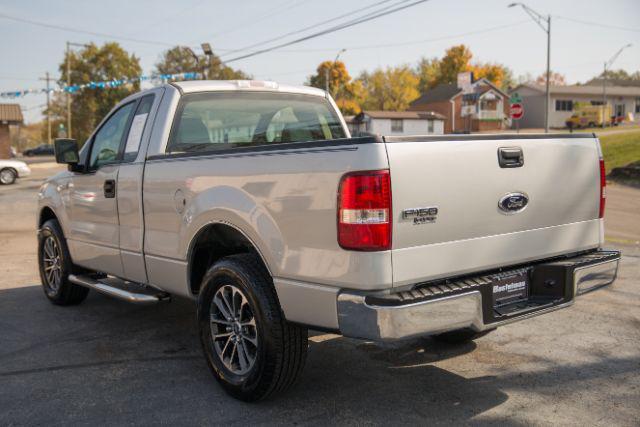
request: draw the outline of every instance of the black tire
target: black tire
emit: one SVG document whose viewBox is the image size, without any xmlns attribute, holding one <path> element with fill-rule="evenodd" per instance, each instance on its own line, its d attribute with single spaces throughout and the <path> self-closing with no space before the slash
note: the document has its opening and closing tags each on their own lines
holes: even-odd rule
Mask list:
<svg viewBox="0 0 640 427">
<path fill-rule="evenodd" d="M 477 332 L 470 329 L 465 328 L 465 329 L 456 330 L 433 336 L 432 338 L 436 340 L 444 343 L 457 345 L 466 343 L 482 337 L 495 330 L 496 329 L 492 329 L 481 332 Z"/>
<path fill-rule="evenodd" d="M 257 256 L 250 254 L 240 254 L 223 258 L 214 264 L 204 276 L 198 300 L 198 309 L 197 314 L 200 339 L 207 362 L 215 378 L 230 395 L 241 400 L 250 402 L 264 399 L 274 394 L 283 392 L 293 385 L 303 369 L 306 359 L 308 339 L 306 328 L 287 322 L 279 304 L 271 276 Z M 241 293 L 237 320 L 227 323 L 220 317 L 224 314 L 214 300 L 216 296 L 218 304 L 227 292 L 231 292 L 234 309 L 237 296 L 236 289 Z M 249 330 L 241 327 L 243 315 L 245 319 L 253 317 L 254 323 Z M 240 365 L 240 353 L 244 355 L 245 361 L 253 364 L 244 368 L 247 372 L 238 372 L 243 369 Z M 231 341 L 232 353 L 226 363 L 232 366 L 225 365 L 225 350 Z M 245 339 L 245 333 L 255 337 L 257 346 Z M 233 365 L 233 358 L 237 348 L 238 368 L 236 370 Z M 213 343 L 214 328 L 220 340 Z M 220 334 L 222 323 L 229 325 Z M 222 337 L 226 334 L 231 334 L 231 337 Z M 251 363 L 251 354 L 255 357 Z"/>
<path fill-rule="evenodd" d="M 50 219 L 44 223 L 38 236 L 38 262 L 41 281 L 45 295 L 53 304 L 66 306 L 79 304 L 86 299 L 90 289 L 68 282 L 68 275 L 74 271 L 74 268 L 61 227 L 56 219 Z M 55 264 L 59 265 L 59 280 L 53 279 L 51 270 L 52 262 L 47 260 L 52 259 L 51 249 L 52 245 L 55 249 L 55 254 L 59 257 L 59 261 Z"/>
<path fill-rule="evenodd" d="M 12 168 L 5 168 L 1 170 L 0 171 L 0 184 L 5 185 L 9 185 L 14 183 L 17 177 L 17 172 Z"/>
</svg>

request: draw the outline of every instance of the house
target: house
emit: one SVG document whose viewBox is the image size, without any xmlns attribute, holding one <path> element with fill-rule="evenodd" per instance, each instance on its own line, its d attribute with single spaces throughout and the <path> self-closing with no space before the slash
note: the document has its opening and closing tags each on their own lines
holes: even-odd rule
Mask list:
<svg viewBox="0 0 640 427">
<path fill-rule="evenodd" d="M 428 111 L 419 112 L 403 111 L 405 112 L 393 111 L 363 111 L 359 114 L 345 119 L 350 130 L 353 135 L 363 134 L 390 135 L 427 135 L 431 134 L 438 135 L 443 134 L 445 117 L 440 114 Z"/>
<path fill-rule="evenodd" d="M 549 122 L 549 126 L 553 128 L 560 128 L 565 127 L 565 122 L 573 113 L 575 104 L 579 102 L 594 105 L 603 105 L 603 88 L 600 80 L 600 85 L 582 85 L 550 86 Z M 546 93 L 546 86 L 530 83 L 518 85 L 511 93 L 518 93 L 523 100 L 524 115 L 520 122 L 520 127 L 529 128 L 544 128 L 544 117 Z M 608 84 L 606 88 L 607 102 L 612 107 L 611 112 L 618 117 L 627 117 L 630 112 L 637 121 L 640 115 L 640 86 L 616 86 Z"/>
<path fill-rule="evenodd" d="M 19 104 L 0 104 L 0 159 L 6 159 L 11 157 L 10 125 L 19 125 L 23 123 L 23 115 Z"/>
<path fill-rule="evenodd" d="M 464 132 L 501 130 L 509 126 L 509 95 L 484 78 L 473 81 L 471 76 L 468 85 L 464 86 L 460 84 L 441 84 L 423 94 L 419 98 L 412 102 L 409 108 L 410 111 L 433 111 L 445 116 L 444 133 L 459 133 Z"/>
</svg>

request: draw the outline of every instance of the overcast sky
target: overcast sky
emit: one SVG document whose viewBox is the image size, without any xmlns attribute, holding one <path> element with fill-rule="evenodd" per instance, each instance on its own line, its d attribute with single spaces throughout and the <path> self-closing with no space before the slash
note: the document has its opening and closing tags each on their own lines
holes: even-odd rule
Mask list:
<svg viewBox="0 0 640 427">
<path fill-rule="evenodd" d="M 422 57 L 442 56 L 447 47 L 462 43 L 470 46 L 476 60 L 498 62 L 510 67 L 516 75 L 538 75 L 544 71 L 546 58 L 546 40 L 544 32 L 519 8 L 506 8 L 511 0 L 432 0 L 406 10 L 289 47 L 229 64 L 247 72 L 259 79 L 271 79 L 285 83 L 302 84 L 321 60 L 332 59 L 341 48 L 348 49 L 341 57 L 353 77 L 365 70 L 403 64 L 413 65 Z M 130 0 L 90 1 L 0 0 L 0 14 L 82 30 L 153 42 L 149 43 L 117 40 L 127 50 L 140 58 L 144 72 L 151 72 L 165 46 L 179 44 L 197 47 L 202 42 L 209 41 L 218 55 L 228 59 L 236 55 L 227 51 L 251 45 L 370 5 L 380 0 L 233 0 L 134 1 Z M 527 4 L 538 12 L 552 15 L 551 68 L 565 75 L 569 83 L 582 82 L 602 71 L 603 63 L 623 45 L 633 43 L 618 59 L 614 66 L 632 72 L 640 69 L 640 0 L 579 1 L 559 0 L 527 0 Z M 42 27 L 0 18 L 0 91 L 45 87 L 39 79 L 47 70 L 57 77 L 66 41 L 103 43 L 114 38 L 86 35 Z M 18 102 L 26 108 L 25 115 L 30 122 L 41 119 L 40 107 L 45 101 L 44 95 L 28 95 L 15 101 L 1 98 L 0 102 Z"/>
</svg>

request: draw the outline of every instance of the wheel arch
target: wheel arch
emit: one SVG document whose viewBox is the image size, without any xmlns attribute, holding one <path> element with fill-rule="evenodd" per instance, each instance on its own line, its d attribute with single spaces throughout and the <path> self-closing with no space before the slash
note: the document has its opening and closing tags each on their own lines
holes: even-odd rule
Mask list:
<svg viewBox="0 0 640 427">
<path fill-rule="evenodd" d="M 40 210 L 38 216 L 38 221 L 37 225 L 39 230 L 45 222 L 51 219 L 56 219 L 59 223 L 59 220 L 57 216 L 52 208 L 48 206 L 43 206 Z"/>
<path fill-rule="evenodd" d="M 223 221 L 211 221 L 201 226 L 190 241 L 187 252 L 187 276 L 188 288 L 192 295 L 198 295 L 202 280 L 210 266 L 223 257 L 241 253 L 255 253 L 269 273 L 273 277 L 272 271 L 263 254 L 256 243 L 240 228 L 233 224 Z"/>
</svg>

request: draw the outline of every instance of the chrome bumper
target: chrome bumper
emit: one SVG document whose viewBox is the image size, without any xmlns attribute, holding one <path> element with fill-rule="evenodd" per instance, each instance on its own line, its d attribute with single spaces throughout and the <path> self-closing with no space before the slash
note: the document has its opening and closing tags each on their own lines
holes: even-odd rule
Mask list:
<svg viewBox="0 0 640 427">
<path fill-rule="evenodd" d="M 553 311 L 572 305 L 575 297 L 611 284 L 616 279 L 620 253 L 613 251 L 599 251 L 588 255 L 543 264 L 566 269 L 565 295 L 551 303 L 544 304 L 498 319 L 488 318 L 486 311 L 491 311 L 483 301 L 487 296 L 487 288 L 492 284 L 485 280 L 487 276 L 449 283 L 446 288 L 457 288 L 448 294 L 444 291 L 440 297 L 420 301 L 425 292 L 414 290 L 403 292 L 402 303 L 395 305 L 380 304 L 371 299 L 370 295 L 343 292 L 338 295 L 337 308 L 340 331 L 344 336 L 379 341 L 389 341 L 436 334 L 464 328 L 470 328 L 479 332 Z M 469 283 L 480 283 L 476 286 L 463 286 Z M 412 301 L 411 296 L 415 297 L 416 302 Z"/>
</svg>

